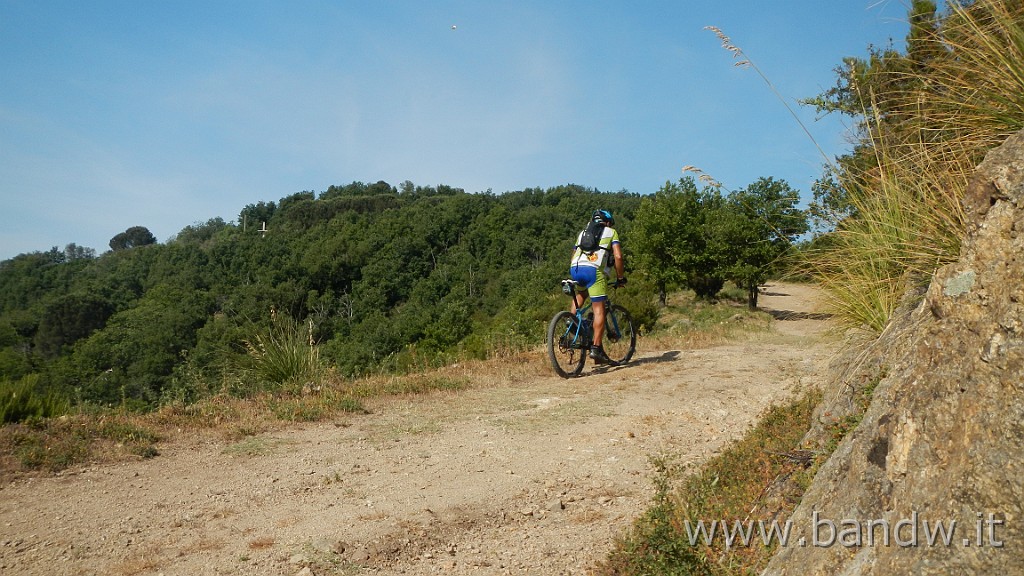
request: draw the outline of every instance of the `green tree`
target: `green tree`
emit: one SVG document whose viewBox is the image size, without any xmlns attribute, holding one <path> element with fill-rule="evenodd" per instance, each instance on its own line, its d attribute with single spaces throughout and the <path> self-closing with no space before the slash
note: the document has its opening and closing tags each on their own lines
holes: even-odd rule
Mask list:
<svg viewBox="0 0 1024 576">
<path fill-rule="evenodd" d="M 157 242 L 155 237 L 145 226 L 135 226 L 129 228 L 113 237 L 109 243 L 110 249 L 116 251 L 154 244 Z"/>
<path fill-rule="evenodd" d="M 212 241 L 220 231 L 228 227 L 228 226 L 221 217 L 208 219 L 205 223 L 197 223 L 183 228 L 174 238 L 173 242 L 201 244 L 207 243 Z"/>
<path fill-rule="evenodd" d="M 634 249 L 636 264 L 656 287 L 660 305 L 665 307 L 669 288 L 679 284 L 683 278 L 682 272 L 675 262 L 672 249 L 681 228 L 679 222 L 681 214 L 685 214 L 687 197 L 682 192 L 682 184 L 696 189 L 691 180 L 675 184 L 668 182 L 653 195 L 644 198 L 637 212 L 636 222 L 630 239 Z"/>
<path fill-rule="evenodd" d="M 35 339 L 37 348 L 44 356 L 53 357 L 60 353 L 64 347 L 72 344 L 82 338 L 103 327 L 108 318 L 113 314 L 114 308 L 111 302 L 99 295 L 86 293 L 74 293 L 60 297 L 46 306 L 41 317 Z"/>
<path fill-rule="evenodd" d="M 684 177 L 676 183 L 668 182 L 651 197 L 645 198 L 637 212 L 636 222 L 630 236 L 635 251 L 637 265 L 657 287 L 660 301 L 664 304 L 667 290 L 679 282 L 692 290 L 701 298 L 713 298 L 724 285 L 723 269 L 725 253 L 709 234 L 715 223 L 708 217 L 721 206 L 722 198 L 716 187 L 708 187 L 699 191 L 693 177 Z"/>
<path fill-rule="evenodd" d="M 94 249 L 86 247 L 81 247 L 74 243 L 70 243 L 65 246 L 64 253 L 65 262 L 70 262 L 78 260 L 90 260 L 96 258 L 96 253 Z"/>
<path fill-rule="evenodd" d="M 942 21 L 933 0 L 913 0 L 908 13 L 910 29 L 906 38 L 906 52 L 901 52 L 892 47 L 869 47 L 867 58 L 845 57 L 841 66 L 835 69 L 837 81 L 834 87 L 815 97 L 803 100 L 804 104 L 814 105 L 819 112 L 841 114 L 854 119 L 854 134 L 857 140 L 852 152 L 838 159 L 837 165 L 829 167 L 821 181 L 815 187 L 810 209 L 817 223 L 826 231 L 835 227 L 839 221 L 855 212 L 850 199 L 850 187 L 860 185 L 846 176 L 876 171 L 879 160 L 876 149 L 883 140 L 898 147 L 935 141 L 942 131 L 933 127 L 924 128 L 919 118 L 929 112 L 922 108 L 921 92 L 932 89 L 930 77 L 936 65 L 951 54 L 941 40 Z"/>
<path fill-rule="evenodd" d="M 277 205 L 273 202 L 268 203 L 261 201 L 254 204 L 250 204 L 244 207 L 240 213 L 238 221 L 246 231 L 259 229 L 262 223 L 271 221 L 277 209 Z"/>
<path fill-rule="evenodd" d="M 196 345 L 197 332 L 211 316 L 212 302 L 208 294 L 171 285 L 161 285 L 152 289 L 133 307 L 112 316 L 104 329 L 96 332 L 76 345 L 74 351 L 75 365 L 79 374 L 80 393 L 83 399 L 100 403 L 116 404 L 127 401 L 138 407 L 154 406 L 161 396 L 162 387 L 168 383 L 174 367 L 181 360 L 182 352 L 192 349 Z"/>
<path fill-rule="evenodd" d="M 29 346 L 25 338 L 19 334 L 17 330 L 7 318 L 0 318 L 0 379 L 16 380 L 32 372 L 32 367 L 29 356 Z"/>
<path fill-rule="evenodd" d="M 758 289 L 776 270 L 780 259 L 790 248 L 798 237 L 808 231 L 807 214 L 798 208 L 799 194 L 783 180 L 776 180 L 770 177 L 762 177 L 744 189 L 730 193 L 717 217 L 710 219 L 716 229 L 709 237 L 723 240 L 722 249 L 730 254 L 724 273 L 727 278 L 747 291 L 749 308 L 757 308 Z"/>
</svg>

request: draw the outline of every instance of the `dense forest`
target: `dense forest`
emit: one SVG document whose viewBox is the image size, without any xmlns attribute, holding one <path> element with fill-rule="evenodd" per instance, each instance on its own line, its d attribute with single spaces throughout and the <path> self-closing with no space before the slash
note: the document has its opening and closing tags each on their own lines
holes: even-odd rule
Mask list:
<svg viewBox="0 0 1024 576">
<path fill-rule="evenodd" d="M 187 227 L 162 245 L 141 225 L 112 237 L 109 250 L 101 255 L 76 245 L 20 255 L 0 264 L 0 385 L 56 406 L 101 405 L 146 409 L 173 402 L 192 402 L 215 393 L 247 394 L 273 386 L 304 386 L 326 372 L 344 378 L 385 371 L 403 371 L 540 344 L 547 318 L 566 305 L 557 284 L 566 273 L 573 241 L 596 207 L 613 211 L 624 246 L 631 283 L 616 296 L 631 309 L 644 331 L 657 322 L 657 296 L 671 286 L 718 286 L 702 294 L 712 298 L 725 279 L 757 284 L 795 236 L 807 230 L 803 213 L 796 209 L 797 194 L 782 183 L 767 178 L 726 198 L 715 188 L 701 190 L 687 177 L 651 195 L 603 192 L 574 185 L 508 192 L 471 194 L 451 187 L 354 183 L 244 206 L 235 223 L 218 218 Z M 788 221 L 769 221 L 783 213 Z"/>
</svg>

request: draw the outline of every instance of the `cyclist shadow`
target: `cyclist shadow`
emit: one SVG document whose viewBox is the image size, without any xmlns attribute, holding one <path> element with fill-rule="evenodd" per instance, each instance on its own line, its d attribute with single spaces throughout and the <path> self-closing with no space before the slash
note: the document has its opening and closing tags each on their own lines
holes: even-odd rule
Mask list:
<svg viewBox="0 0 1024 576">
<path fill-rule="evenodd" d="M 593 373 L 599 374 L 614 370 L 625 368 L 629 368 L 649 364 L 654 364 L 675 361 L 680 355 L 681 351 L 667 351 L 658 356 L 651 356 L 632 360 L 626 364 L 620 365 L 599 365 L 594 367 Z"/>
</svg>

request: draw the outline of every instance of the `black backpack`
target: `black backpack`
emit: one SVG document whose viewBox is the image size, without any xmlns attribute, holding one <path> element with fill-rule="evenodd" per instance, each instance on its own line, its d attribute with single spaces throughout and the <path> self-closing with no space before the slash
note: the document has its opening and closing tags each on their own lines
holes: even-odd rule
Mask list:
<svg viewBox="0 0 1024 576">
<path fill-rule="evenodd" d="M 577 247 L 586 254 L 592 254 L 598 250 L 607 250 L 599 244 L 605 228 L 603 223 L 595 221 L 591 221 L 581 234 L 580 241 Z"/>
</svg>

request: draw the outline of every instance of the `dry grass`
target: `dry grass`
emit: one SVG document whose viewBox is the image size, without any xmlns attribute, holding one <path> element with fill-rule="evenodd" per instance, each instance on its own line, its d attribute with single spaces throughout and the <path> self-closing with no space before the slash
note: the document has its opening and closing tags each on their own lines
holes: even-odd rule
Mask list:
<svg viewBox="0 0 1024 576">
<path fill-rule="evenodd" d="M 137 552 L 130 557 L 112 567 L 112 574 L 122 576 L 133 576 L 137 575 L 157 573 L 161 567 L 161 559 L 159 554 L 159 550 L 154 549 L 144 552 Z"/>
<path fill-rule="evenodd" d="M 674 293 L 668 300 L 658 322 L 659 329 L 650 334 L 644 335 L 638 341 L 638 348 L 651 350 L 700 349 L 716 346 L 738 338 L 767 332 L 771 322 L 770 315 L 762 311 L 750 311 L 744 302 L 727 299 L 714 303 L 697 300 L 691 292 Z"/>
<path fill-rule="evenodd" d="M 927 147 L 904 148 L 899 158 L 889 158 L 883 144 L 876 147 L 880 162 L 878 169 L 866 174 L 847 174 L 847 184 L 857 216 L 843 221 L 820 246 L 805 253 L 804 270 L 826 290 L 828 307 L 846 328 L 863 328 L 875 333 L 881 333 L 908 289 L 926 283 L 937 268 L 954 260 L 959 254 L 960 240 L 965 230 L 965 218 L 961 203 L 968 176 L 966 167 L 959 163 L 938 164 Z"/>
<path fill-rule="evenodd" d="M 179 555 L 183 556 L 224 549 L 227 544 L 223 539 L 217 538 L 212 538 L 206 535 L 201 535 L 193 541 L 187 544 L 178 551 Z"/>
<path fill-rule="evenodd" d="M 818 248 L 807 255 L 806 270 L 828 291 L 834 313 L 847 325 L 879 334 L 906 293 L 929 280 L 934 270 L 959 256 L 959 243 L 965 232 L 965 219 L 961 202 L 966 185 L 975 167 L 987 151 L 1024 126 L 1024 3 L 1006 0 L 984 0 L 967 7 L 951 2 L 950 13 L 941 24 L 941 36 L 924 42 L 935 55 L 926 65 L 916 63 L 895 76 L 912 89 L 882 95 L 868 86 L 850 85 L 864 108 L 865 145 L 875 154 L 869 165 L 850 165 L 836 171 L 854 210 Z M 883 116 L 878 110 L 897 111 Z"/>
</svg>

